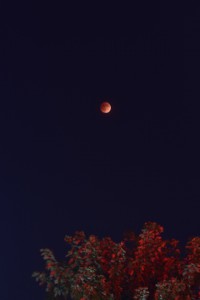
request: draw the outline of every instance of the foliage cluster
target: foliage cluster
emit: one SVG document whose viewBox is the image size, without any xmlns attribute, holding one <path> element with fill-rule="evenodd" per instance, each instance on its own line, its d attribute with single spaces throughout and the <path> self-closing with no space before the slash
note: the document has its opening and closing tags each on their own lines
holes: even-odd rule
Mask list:
<svg viewBox="0 0 200 300">
<path fill-rule="evenodd" d="M 33 275 L 40 284 L 45 286 L 47 292 L 60 299 L 89 300 L 118 300 L 122 299 L 149 300 L 153 299 L 158 300 L 193 300 L 200 299 L 200 237 L 193 238 L 186 244 L 186 255 L 182 257 L 178 241 L 174 239 L 166 240 L 162 238 L 163 227 L 156 223 L 152 222 L 146 222 L 139 236 L 131 232 L 124 236 L 121 242 L 115 243 L 109 236 L 101 239 L 94 235 L 90 235 L 88 239 L 83 231 L 77 232 L 72 236 L 66 236 L 65 241 L 69 244 L 70 248 L 67 254 L 65 262 L 58 262 L 50 249 L 41 249 L 41 254 L 45 262 L 45 272 L 34 272 Z"/>
</svg>

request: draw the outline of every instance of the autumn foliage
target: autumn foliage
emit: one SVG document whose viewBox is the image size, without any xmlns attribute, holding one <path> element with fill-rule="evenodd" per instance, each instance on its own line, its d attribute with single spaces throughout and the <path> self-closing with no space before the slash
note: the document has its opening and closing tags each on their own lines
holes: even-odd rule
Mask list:
<svg viewBox="0 0 200 300">
<path fill-rule="evenodd" d="M 92 300 L 132 299 L 141 300 L 151 299 L 160 300 L 191 300 L 200 299 L 200 237 L 196 237 L 192 239 L 187 243 L 184 258 L 181 253 L 178 240 L 173 239 L 165 241 L 162 237 L 163 227 L 156 223 L 151 222 L 147 222 L 138 236 L 131 232 L 125 235 L 121 242 L 115 243 L 109 236 L 100 240 L 97 236 L 91 235 L 87 238 L 83 232 L 77 232 L 72 236 L 66 236 L 65 241 L 69 244 L 70 248 L 67 254 L 64 262 L 58 262 L 50 249 L 41 249 L 41 254 L 45 262 L 45 272 L 36 272 L 32 274 L 40 284 L 45 286 L 47 291 L 55 296 L 63 297 L 63 299 Z"/>
</svg>

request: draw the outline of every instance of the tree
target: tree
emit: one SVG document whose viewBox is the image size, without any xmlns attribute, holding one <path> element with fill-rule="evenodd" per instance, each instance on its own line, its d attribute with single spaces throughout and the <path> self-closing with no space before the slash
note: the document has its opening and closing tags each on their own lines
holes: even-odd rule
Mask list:
<svg viewBox="0 0 200 300">
<path fill-rule="evenodd" d="M 66 236 L 65 241 L 70 245 L 70 249 L 67 254 L 64 262 L 58 262 L 55 257 L 52 251 L 48 249 L 41 249 L 41 254 L 45 262 L 45 272 L 34 272 L 33 275 L 40 284 L 46 286 L 46 291 L 50 293 L 57 299 L 62 299 L 87 300 L 117 300 L 124 299 L 149 300 L 153 299 L 158 300 L 191 300 L 200 299 L 200 237 L 196 237 L 190 240 L 186 246 L 186 255 L 182 258 L 178 240 L 173 239 L 167 240 L 162 239 L 163 227 L 156 223 L 152 222 L 148 222 L 144 224 L 141 232 L 138 236 L 131 232 L 125 235 L 121 242 L 115 243 L 109 236 L 101 239 L 94 235 L 90 235 L 88 239 L 83 231 L 77 232 L 72 236 Z"/>
</svg>

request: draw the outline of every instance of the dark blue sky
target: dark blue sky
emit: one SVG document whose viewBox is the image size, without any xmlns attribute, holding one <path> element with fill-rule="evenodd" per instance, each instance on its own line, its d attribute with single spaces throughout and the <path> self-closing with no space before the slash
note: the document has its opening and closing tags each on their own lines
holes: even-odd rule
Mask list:
<svg viewBox="0 0 200 300">
<path fill-rule="evenodd" d="M 73 234 L 75 230 L 83 230 L 88 234 L 93 233 L 101 236 L 110 235 L 115 241 L 120 240 L 124 231 L 128 229 L 139 231 L 145 221 L 156 221 L 165 227 L 166 236 L 176 238 L 184 242 L 190 237 L 199 234 L 200 224 L 199 217 L 200 199 L 199 93 L 200 42 L 199 6 L 184 10 L 184 23 L 170 8 L 151 3 L 129 7 L 70 7 L 64 2 L 38 6 L 28 1 L 21 6 L 17 3 L 3 11 L 1 27 L 0 110 L 0 175 L 1 217 L 1 277 L 2 289 L 1 296 L 3 300 L 18 299 L 44 299 L 45 292 L 40 289 L 31 277 L 32 272 L 43 267 L 38 249 L 46 247 L 53 249 L 59 258 L 64 258 L 65 246 L 63 241 L 65 234 Z M 102 115 L 99 110 L 100 102 L 109 100 L 113 109 L 109 115 Z"/>
</svg>

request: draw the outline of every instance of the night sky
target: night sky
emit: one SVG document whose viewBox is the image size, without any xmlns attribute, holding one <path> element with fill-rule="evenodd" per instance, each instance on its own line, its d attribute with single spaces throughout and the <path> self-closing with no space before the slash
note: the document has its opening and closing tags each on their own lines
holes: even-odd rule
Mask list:
<svg viewBox="0 0 200 300">
<path fill-rule="evenodd" d="M 51 248 L 59 259 L 63 259 L 66 252 L 64 236 L 79 230 L 102 237 L 111 236 L 116 242 L 121 239 L 124 231 L 130 229 L 138 233 L 145 221 L 154 221 L 164 226 L 166 238 L 177 238 L 183 243 L 200 232 L 199 210 L 200 206 L 200 94 L 199 90 L 200 50 L 200 7 L 195 4 L 178 12 L 169 7 L 152 2 L 137 4 L 132 3 L 132 7 L 117 7 L 101 6 L 96 3 L 93 7 L 79 6 L 69 6 L 66 1 L 37 5 L 29 1 L 19 4 L 17 0 L 11 7 L 2 8 L 0 39 L 0 163 L 1 231 L 1 299 L 40 300 L 45 299 L 45 293 L 31 277 L 32 271 L 43 270 L 43 263 L 38 249 Z M 112 111 L 108 114 L 101 114 L 99 107 L 104 100 L 112 104 Z"/>
</svg>

